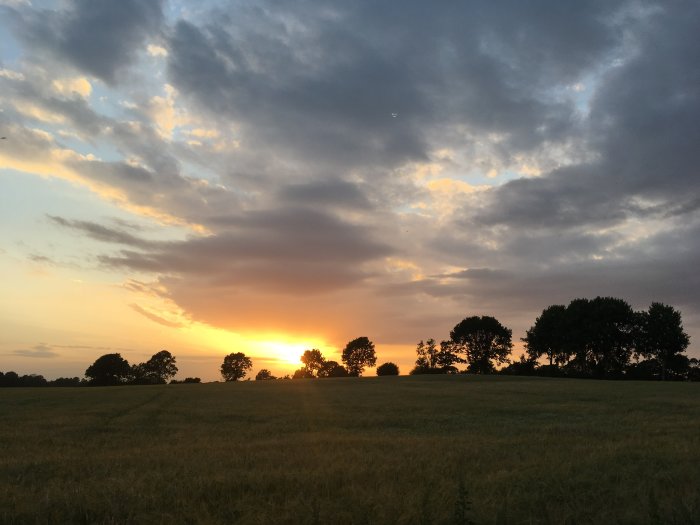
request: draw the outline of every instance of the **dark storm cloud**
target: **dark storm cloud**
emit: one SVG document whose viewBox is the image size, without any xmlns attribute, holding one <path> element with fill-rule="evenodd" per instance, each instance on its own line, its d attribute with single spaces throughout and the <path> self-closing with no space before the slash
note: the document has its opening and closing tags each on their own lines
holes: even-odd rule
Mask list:
<svg viewBox="0 0 700 525">
<path fill-rule="evenodd" d="M 696 44 L 695 34 L 700 20 L 700 6 L 695 2 L 679 2 L 672 4 L 664 4 L 633 28 L 626 52 L 630 57 L 608 71 L 601 79 L 600 86 L 592 100 L 589 121 L 589 142 L 598 159 L 593 162 L 558 170 L 538 179 L 524 179 L 513 181 L 493 192 L 477 219 L 482 224 L 506 224 L 559 229 L 584 225 L 615 225 L 631 217 L 647 215 L 665 211 L 666 215 L 693 214 L 697 209 L 697 184 L 700 161 L 700 125 L 700 50 Z"/>
<path fill-rule="evenodd" d="M 69 62 L 79 69 L 97 77 L 110 84 L 116 83 L 118 73 L 132 61 L 137 51 L 144 46 L 144 42 L 158 30 L 163 19 L 162 0 L 69 0 L 63 9 L 54 11 L 24 9 L 14 14 L 16 34 L 30 47 Z"/>
<path fill-rule="evenodd" d="M 216 115 L 228 115 L 242 122 L 249 137 L 258 143 L 282 148 L 288 154 L 352 166 L 391 165 L 427 158 L 431 133 L 438 128 L 465 124 L 482 131 L 505 134 L 511 149 L 529 149 L 573 130 L 573 104 L 552 99 L 548 91 L 572 81 L 606 53 L 620 37 L 608 19 L 620 9 L 620 3 L 606 2 L 560 6 L 548 2 L 495 4 L 491 2 L 432 5 L 421 2 L 366 2 L 338 3 L 323 9 L 313 1 L 282 5 L 263 2 L 237 8 L 235 14 L 218 12 L 202 26 L 180 20 L 170 38 L 169 72 L 174 84 Z"/>
</svg>

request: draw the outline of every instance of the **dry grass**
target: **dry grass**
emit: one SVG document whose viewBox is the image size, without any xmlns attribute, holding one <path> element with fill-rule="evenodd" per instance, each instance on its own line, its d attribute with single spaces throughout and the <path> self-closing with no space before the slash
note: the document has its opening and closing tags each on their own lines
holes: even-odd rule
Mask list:
<svg viewBox="0 0 700 525">
<path fill-rule="evenodd" d="M 66 389 L 2 389 L 0 399 L 0 523 L 355 523 L 700 523 L 700 384 L 679 383 L 611 382 L 502 377 L 444 376 L 252 382 L 225 384 Z"/>
</svg>

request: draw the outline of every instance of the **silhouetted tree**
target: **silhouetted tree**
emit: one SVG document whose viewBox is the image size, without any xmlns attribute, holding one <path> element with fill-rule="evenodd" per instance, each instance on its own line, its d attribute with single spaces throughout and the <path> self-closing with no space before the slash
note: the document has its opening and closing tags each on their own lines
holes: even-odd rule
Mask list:
<svg viewBox="0 0 700 525">
<path fill-rule="evenodd" d="M 567 306 L 568 328 L 569 332 L 567 352 L 574 357 L 567 365 L 567 369 L 575 374 L 580 374 L 606 378 L 621 377 L 630 360 L 634 346 L 637 318 L 630 305 L 622 299 L 610 297 L 597 297 L 593 300 L 583 299 L 575 299 Z"/>
<path fill-rule="evenodd" d="M 700 361 L 696 358 L 690 358 L 688 365 L 688 374 L 687 378 L 691 381 L 700 381 Z"/>
<path fill-rule="evenodd" d="M 423 374 L 431 374 L 456 373 L 457 369 L 454 364 L 462 361 L 456 353 L 456 345 L 450 341 L 441 341 L 439 350 L 434 339 L 429 339 L 424 343 L 421 339 L 416 348 L 417 358 L 415 366 L 409 373 L 410 375 Z"/>
<path fill-rule="evenodd" d="M 537 362 L 527 357 L 522 353 L 519 359 L 520 360 L 511 362 L 509 365 L 501 369 L 499 373 L 507 375 L 535 375 Z M 552 366 L 551 364 L 546 366 Z"/>
<path fill-rule="evenodd" d="M 0 386 L 7 387 L 15 387 L 19 386 L 19 377 L 17 373 L 13 371 L 8 371 L 1 377 L 2 383 L 0 383 Z"/>
<path fill-rule="evenodd" d="M 255 379 L 256 381 L 263 380 L 273 380 L 277 378 L 267 369 L 261 369 L 256 375 Z"/>
<path fill-rule="evenodd" d="M 435 340 L 431 338 L 424 343 L 422 339 L 417 345 L 416 350 L 417 356 L 416 367 L 431 369 L 437 367 L 437 356 L 438 352 Z"/>
<path fill-rule="evenodd" d="M 460 347 L 452 341 L 441 341 L 439 350 L 436 357 L 436 363 L 438 368 L 442 370 L 443 373 L 456 373 L 457 369 L 454 365 L 458 363 L 461 363 L 465 361 L 459 357 L 458 352 Z"/>
<path fill-rule="evenodd" d="M 563 365 L 568 361 L 570 348 L 568 344 L 569 330 L 569 319 L 566 306 L 562 305 L 553 305 L 544 309 L 542 313 L 536 320 L 534 325 L 527 331 L 526 336 L 522 340 L 525 344 L 530 361 L 536 361 L 541 357 L 546 357 L 550 365 Z"/>
<path fill-rule="evenodd" d="M 342 353 L 342 360 L 346 367 L 349 375 L 357 377 L 361 375 L 365 367 L 375 366 L 376 362 L 376 357 L 374 344 L 366 337 L 359 337 L 349 342 L 344 349 Z"/>
<path fill-rule="evenodd" d="M 80 378 L 76 377 L 71 378 L 59 377 L 49 382 L 49 386 L 60 387 L 76 387 L 81 386 L 81 382 Z"/>
<path fill-rule="evenodd" d="M 466 361 L 469 365 L 468 370 L 474 373 L 484 374 L 491 373 L 495 370 L 494 362 L 500 364 L 507 363 L 512 346 L 511 337 L 513 332 L 504 326 L 494 318 L 489 316 L 473 316 L 464 319 L 454 327 L 450 334 L 451 340 L 466 357 Z"/>
<path fill-rule="evenodd" d="M 322 366 L 318 373 L 318 378 L 343 377 L 347 377 L 348 373 L 345 367 L 336 362 L 337 361 L 325 361 Z"/>
<path fill-rule="evenodd" d="M 293 379 L 310 379 L 314 378 L 314 374 L 305 367 L 303 367 L 298 369 L 293 373 L 292 378 Z"/>
<path fill-rule="evenodd" d="M 690 340 L 682 325 L 681 313 L 672 307 L 655 301 L 646 312 L 639 312 L 637 317 L 639 325 L 637 336 L 637 353 L 656 362 L 660 370 L 661 379 L 666 380 L 669 373 L 677 375 L 687 372 L 688 366 L 687 357 L 684 361 L 682 354 L 688 347 Z"/>
<path fill-rule="evenodd" d="M 309 350 L 305 350 L 303 354 L 300 358 L 306 369 L 310 373 L 312 377 L 316 376 L 323 365 L 325 360 L 320 350 L 316 349 Z"/>
<path fill-rule="evenodd" d="M 168 350 L 162 350 L 155 354 L 145 363 L 148 374 L 156 380 L 156 382 L 164 384 L 171 378 L 177 374 L 178 370 L 176 363 L 176 359 Z"/>
<path fill-rule="evenodd" d="M 399 376 L 399 369 L 397 365 L 391 362 L 387 362 L 377 367 L 376 372 L 378 376 Z"/>
<path fill-rule="evenodd" d="M 118 353 L 104 355 L 100 357 L 85 371 L 85 375 L 88 379 L 91 385 L 100 386 L 111 386 L 125 384 L 131 380 L 131 368 L 128 362 Z"/>
<path fill-rule="evenodd" d="M 222 376 L 226 382 L 235 381 L 243 378 L 252 367 L 252 360 L 239 351 L 238 353 L 232 353 L 226 356 L 221 367 L 221 372 Z"/>
<path fill-rule="evenodd" d="M 185 379 L 181 380 L 172 379 L 169 384 L 200 384 L 201 382 L 201 378 L 197 377 L 186 377 Z"/>
</svg>

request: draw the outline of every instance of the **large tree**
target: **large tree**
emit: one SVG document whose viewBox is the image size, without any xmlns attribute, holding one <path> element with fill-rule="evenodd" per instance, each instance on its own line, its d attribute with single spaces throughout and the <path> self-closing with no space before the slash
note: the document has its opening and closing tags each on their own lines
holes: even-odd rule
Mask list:
<svg viewBox="0 0 700 525">
<path fill-rule="evenodd" d="M 134 377 L 134 382 L 141 384 L 165 384 L 173 377 L 177 374 L 178 368 L 176 365 L 176 359 L 168 350 L 162 350 L 151 357 L 147 362 L 136 365 L 131 369 Z"/>
<path fill-rule="evenodd" d="M 127 360 L 118 353 L 104 355 L 100 357 L 91 365 L 85 370 L 85 375 L 88 379 L 91 385 L 104 386 L 110 386 L 124 384 L 130 381 L 132 370 Z"/>
<path fill-rule="evenodd" d="M 366 337 L 359 337 L 349 342 L 344 349 L 342 353 L 342 360 L 345 365 L 350 376 L 360 376 L 366 367 L 371 367 L 376 365 L 376 357 L 374 344 Z"/>
<path fill-rule="evenodd" d="M 660 368 L 662 381 L 667 378 L 669 371 L 678 373 L 685 371 L 675 370 L 685 364 L 684 369 L 688 368 L 688 361 L 683 359 L 681 354 L 687 349 L 690 341 L 688 334 L 684 331 L 680 312 L 672 307 L 661 303 L 653 302 L 647 311 L 637 313 L 639 328 L 637 335 L 637 353 L 656 362 Z"/>
<path fill-rule="evenodd" d="M 570 365 L 576 372 L 597 377 L 620 377 L 630 360 L 634 346 L 637 319 L 630 305 L 622 299 L 610 297 L 597 297 L 593 300 L 583 299 L 575 299 L 568 305 L 566 314 L 568 319 L 568 352 L 574 357 Z"/>
<path fill-rule="evenodd" d="M 313 377 L 317 376 L 325 361 L 325 360 L 320 350 L 316 349 L 309 350 L 305 350 L 300 360 L 304 365 L 305 368 L 311 375 Z"/>
<path fill-rule="evenodd" d="M 488 316 L 473 316 L 464 319 L 454 327 L 450 334 L 451 340 L 465 356 L 469 372 L 484 374 L 495 372 L 495 363 L 502 364 L 508 362 L 508 357 L 512 348 L 512 331 L 504 326 L 495 318 Z"/>
<path fill-rule="evenodd" d="M 253 366 L 251 359 L 240 352 L 232 353 L 226 356 L 221 366 L 221 372 L 222 376 L 226 382 L 241 380 Z"/>
</svg>

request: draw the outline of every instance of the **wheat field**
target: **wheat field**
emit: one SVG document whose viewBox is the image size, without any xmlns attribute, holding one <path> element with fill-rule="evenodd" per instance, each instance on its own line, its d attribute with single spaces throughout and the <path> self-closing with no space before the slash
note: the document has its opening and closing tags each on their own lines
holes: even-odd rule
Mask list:
<svg viewBox="0 0 700 525">
<path fill-rule="evenodd" d="M 0 396 L 0 523 L 56 523 L 430 524 L 553 523 L 700 523 L 700 384 L 693 383 L 621 382 L 462 375 L 267 381 L 209 384 L 84 388 L 1 389 Z"/>
</svg>

